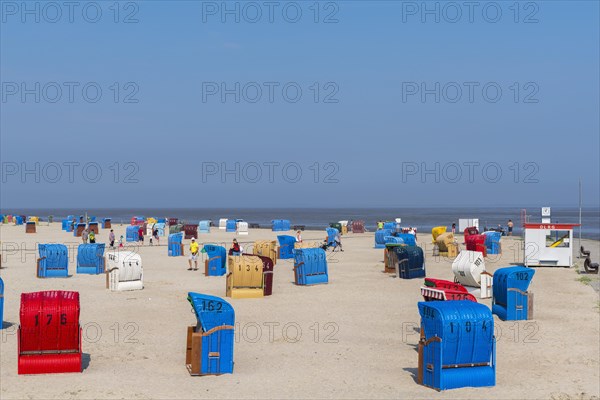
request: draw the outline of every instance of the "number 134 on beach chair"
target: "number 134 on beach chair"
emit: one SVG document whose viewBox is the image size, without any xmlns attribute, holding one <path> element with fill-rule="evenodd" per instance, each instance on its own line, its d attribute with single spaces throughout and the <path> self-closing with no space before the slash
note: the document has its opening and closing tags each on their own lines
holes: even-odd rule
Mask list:
<svg viewBox="0 0 600 400">
<path fill-rule="evenodd" d="M 230 256 L 228 260 L 229 268 L 229 272 L 226 279 L 226 296 L 234 298 L 255 298 L 264 296 L 264 285 L 263 262 L 260 257 L 256 256 L 242 255 L 244 256 Z"/>
</svg>

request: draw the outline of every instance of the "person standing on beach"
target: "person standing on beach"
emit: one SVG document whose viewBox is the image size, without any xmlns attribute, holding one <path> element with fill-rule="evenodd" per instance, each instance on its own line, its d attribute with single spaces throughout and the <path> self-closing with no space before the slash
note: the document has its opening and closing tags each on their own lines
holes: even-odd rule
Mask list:
<svg viewBox="0 0 600 400">
<path fill-rule="evenodd" d="M 152 234 L 153 237 L 156 241 L 157 247 L 159 244 L 159 234 L 158 228 L 154 228 Z"/>
<path fill-rule="evenodd" d="M 512 236 L 513 228 L 514 224 L 511 219 L 509 219 L 507 224 L 508 228 L 508 236 Z"/>
<path fill-rule="evenodd" d="M 87 243 L 88 239 L 89 233 L 87 229 L 88 228 L 84 228 L 84 229 L 81 234 L 82 241 L 85 245 Z"/>
<path fill-rule="evenodd" d="M 192 270 L 192 261 L 194 261 L 194 266 L 193 270 L 198 270 L 198 260 L 197 262 L 198 256 L 199 246 L 197 242 L 196 243 L 195 238 L 191 237 L 190 250 L 190 256 L 188 262 L 189 262 L 189 266 L 188 270 Z"/>
<path fill-rule="evenodd" d="M 296 238 L 296 242 L 297 242 L 301 243 L 302 241 L 301 231 L 299 229 L 297 232 Z"/>
<path fill-rule="evenodd" d="M 95 234 L 93 230 L 91 230 L 89 234 L 89 242 L 92 243 L 96 243 L 95 238 Z"/>
<path fill-rule="evenodd" d="M 111 229 L 109 235 L 108 239 L 109 239 L 110 248 L 114 248 L 115 239 L 115 235 L 113 229 Z"/>
<path fill-rule="evenodd" d="M 452 225 L 452 234 L 455 234 L 456 230 L 456 225 L 454 222 Z"/>
<path fill-rule="evenodd" d="M 338 230 L 335 237 L 336 247 L 339 247 L 340 251 L 343 252 L 341 241 L 341 234 Z"/>
<path fill-rule="evenodd" d="M 138 241 L 143 243 L 142 244 L 143 246 L 144 238 L 144 230 L 142 226 L 140 225 L 138 232 Z"/>
</svg>

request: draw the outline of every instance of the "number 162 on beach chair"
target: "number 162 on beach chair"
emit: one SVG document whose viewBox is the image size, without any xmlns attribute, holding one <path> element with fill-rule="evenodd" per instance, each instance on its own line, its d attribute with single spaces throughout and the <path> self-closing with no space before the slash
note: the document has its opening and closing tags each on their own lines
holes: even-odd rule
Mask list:
<svg viewBox="0 0 600 400">
<path fill-rule="evenodd" d="M 233 372 L 233 365 L 235 314 L 233 307 L 223 299 L 212 296 L 190 292 L 187 298 L 192 307 L 197 319 L 197 326 L 189 326 L 187 330 L 186 366 L 191 376 L 206 375 L 219 375 Z"/>
</svg>

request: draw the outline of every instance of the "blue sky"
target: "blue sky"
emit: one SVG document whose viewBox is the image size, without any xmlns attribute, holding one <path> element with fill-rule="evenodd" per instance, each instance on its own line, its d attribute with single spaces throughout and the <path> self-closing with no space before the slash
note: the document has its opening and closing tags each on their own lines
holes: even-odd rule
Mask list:
<svg viewBox="0 0 600 400">
<path fill-rule="evenodd" d="M 113 2 L 79 2 L 74 9 L 71 23 L 68 9 L 59 2 L 61 17 L 44 3 L 28 2 L 29 15 L 20 2 L 3 2 L 0 38 L 2 207 L 141 207 L 398 206 L 479 205 L 518 206 L 522 204 L 577 205 L 578 178 L 583 179 L 585 204 L 598 206 L 600 193 L 599 60 L 599 3 L 595 2 L 476 2 L 471 23 L 465 3 L 426 2 L 431 11 L 439 6 L 439 22 L 423 8 L 423 2 L 274 2 L 271 22 L 264 2 L 227 2 L 228 9 L 240 12 L 223 15 L 222 2 L 166 1 L 120 2 L 117 15 Z M 253 24 L 257 8 L 263 15 Z M 94 103 L 97 87 L 103 94 Z M 222 98 L 223 87 L 231 91 Z"/>
</svg>

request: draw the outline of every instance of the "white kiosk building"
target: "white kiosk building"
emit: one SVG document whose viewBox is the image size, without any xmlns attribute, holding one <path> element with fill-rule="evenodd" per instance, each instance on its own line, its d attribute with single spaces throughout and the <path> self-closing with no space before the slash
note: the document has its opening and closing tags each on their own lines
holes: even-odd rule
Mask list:
<svg viewBox="0 0 600 400">
<path fill-rule="evenodd" d="M 542 223 L 524 223 L 524 264 L 529 267 L 534 266 L 550 266 L 571 267 L 573 264 L 573 228 L 579 226 L 579 224 L 562 223 L 551 223 L 551 211 L 549 207 L 544 207 L 542 210 Z"/>
</svg>

